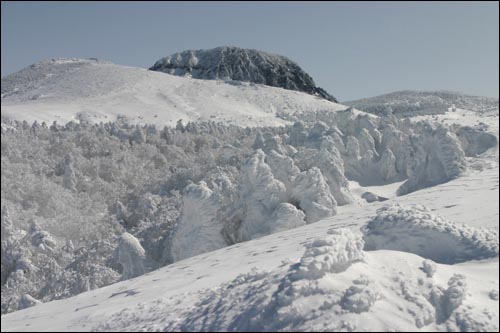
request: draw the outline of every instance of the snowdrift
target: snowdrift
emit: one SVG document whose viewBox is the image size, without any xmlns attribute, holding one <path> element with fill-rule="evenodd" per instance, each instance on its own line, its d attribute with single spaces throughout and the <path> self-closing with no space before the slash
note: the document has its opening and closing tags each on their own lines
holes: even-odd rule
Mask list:
<svg viewBox="0 0 500 333">
<path fill-rule="evenodd" d="M 469 226 L 461 226 L 446 220 L 438 215 L 433 214 L 423 206 L 417 205 L 410 207 L 396 206 L 383 207 L 377 211 L 377 216 L 370 221 L 364 229 L 365 237 L 365 250 L 369 251 L 381 249 L 395 250 L 413 253 L 432 260 L 439 263 L 452 264 L 472 260 L 479 260 L 498 256 L 499 250 L 498 233 L 485 229 L 476 229 Z"/>
</svg>

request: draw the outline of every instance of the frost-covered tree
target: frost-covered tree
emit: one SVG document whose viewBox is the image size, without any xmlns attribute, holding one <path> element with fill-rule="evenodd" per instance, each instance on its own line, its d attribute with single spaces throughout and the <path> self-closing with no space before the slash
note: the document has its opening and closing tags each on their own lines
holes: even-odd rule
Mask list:
<svg viewBox="0 0 500 333">
<path fill-rule="evenodd" d="M 285 201 L 286 193 L 286 188 L 284 184 L 278 180 L 274 178 L 271 168 L 265 162 L 265 153 L 261 150 L 257 150 L 252 157 L 247 160 L 243 166 L 243 180 L 241 185 L 241 195 L 243 203 L 242 219 L 238 234 L 240 241 L 248 240 L 269 234 L 269 218 L 278 204 Z"/>
<path fill-rule="evenodd" d="M 145 263 L 146 257 L 144 248 L 140 244 L 139 240 L 129 233 L 125 232 L 120 236 L 118 244 L 117 253 L 118 263 L 122 265 L 123 269 L 122 275 L 122 279 L 129 279 L 143 274 L 146 272 Z"/>
<path fill-rule="evenodd" d="M 217 194 L 208 188 L 206 182 L 201 182 L 197 185 L 193 184 L 188 185 L 184 191 L 183 200 L 183 208 L 181 217 L 176 227 L 173 232 L 170 243 L 170 256 L 172 261 L 177 261 L 221 248 L 227 245 L 223 237 L 222 232 L 223 227 L 222 222 L 216 218 L 219 207 Z"/>
<path fill-rule="evenodd" d="M 72 155 L 68 154 L 65 156 L 64 163 L 64 164 L 63 184 L 65 188 L 71 191 L 76 191 L 76 178 L 74 169 L 73 164 L 73 160 Z"/>
<path fill-rule="evenodd" d="M 337 204 L 334 197 L 332 195 L 328 186 L 319 169 L 314 167 L 306 171 L 301 173 L 295 178 L 294 185 L 291 195 L 292 195 L 293 200 L 297 202 L 300 209 L 304 211 L 306 215 L 306 219 L 307 223 L 312 223 L 336 214 L 336 208 Z"/>
<path fill-rule="evenodd" d="M 261 132 L 262 131 L 257 131 L 254 143 L 253 142 L 252 148 L 256 150 L 259 149 L 264 149 L 265 143 L 264 137 L 263 136 Z"/>
</svg>

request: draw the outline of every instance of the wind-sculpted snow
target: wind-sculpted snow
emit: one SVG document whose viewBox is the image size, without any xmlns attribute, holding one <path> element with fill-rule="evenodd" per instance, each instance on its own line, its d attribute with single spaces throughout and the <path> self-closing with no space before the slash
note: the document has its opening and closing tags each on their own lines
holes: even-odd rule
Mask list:
<svg viewBox="0 0 500 333">
<path fill-rule="evenodd" d="M 314 80 L 294 62 L 283 56 L 271 54 L 262 51 L 225 46 L 206 50 L 188 50 L 168 56 L 157 61 L 150 69 L 180 76 L 188 76 L 199 79 L 215 79 L 245 81 L 293 90 L 301 91 L 324 98 L 331 101 L 336 102 L 335 98 L 322 89 L 315 86 Z"/>
<path fill-rule="evenodd" d="M 309 280 L 322 278 L 326 273 L 339 273 L 345 271 L 349 266 L 358 261 L 362 261 L 364 257 L 363 249 L 364 243 L 361 234 L 353 232 L 347 229 L 331 230 L 326 237 L 313 240 L 307 247 L 299 263 L 292 268 L 288 275 L 289 280 L 293 282 L 302 279 L 309 279 Z"/>
<path fill-rule="evenodd" d="M 329 318 L 333 307 L 337 315 L 343 308 L 352 313 L 367 312 L 379 297 L 374 282 L 367 278 L 354 279 L 353 285 L 344 292 L 336 290 L 334 283 L 329 282 L 328 277 L 346 271 L 351 266 L 363 260 L 363 241 L 360 234 L 345 230 L 331 232 L 325 237 L 316 239 L 306 246 L 306 250 L 298 263 L 291 265 L 286 273 L 256 271 L 239 276 L 219 289 L 207 293 L 197 305 L 196 311 L 190 310 L 181 316 L 186 319 L 166 327 L 166 330 L 199 331 L 275 331 L 304 330 L 305 321 L 320 322 Z M 209 313 L 219 313 L 219 316 L 203 315 Z M 330 299 L 336 299 L 336 304 L 330 303 Z M 311 316 L 311 311 L 316 314 Z"/>
<path fill-rule="evenodd" d="M 380 208 L 377 212 L 377 216 L 372 219 L 364 229 L 365 237 L 365 250 L 387 249 L 414 253 L 439 263 L 451 264 L 471 260 L 495 257 L 499 254 L 498 233 L 484 229 L 476 229 L 469 226 L 458 225 L 446 220 L 438 215 L 433 214 L 423 206 L 417 205 L 410 207 L 404 207 L 396 205 Z"/>
<path fill-rule="evenodd" d="M 258 332 L 271 331 L 414 331 L 419 329 L 425 331 L 495 331 L 498 327 L 498 313 L 485 308 L 485 291 L 489 287 L 470 282 L 485 274 L 474 270 L 477 263 L 450 266 L 424 261 L 424 266 L 433 268 L 423 270 L 418 268 L 424 259 L 409 253 L 381 251 L 364 252 L 362 235 L 357 231 L 346 229 L 336 229 L 322 235 L 315 233 L 317 237 L 306 243 L 297 259 L 276 264 L 273 269 L 261 270 L 254 268 L 209 288 L 190 292 L 182 292 L 175 296 L 150 299 L 137 303 L 132 300 L 128 306 L 111 312 L 92 327 L 94 331 L 146 330 L 151 331 L 251 331 Z M 233 247 L 223 254 L 230 257 L 241 249 Z M 180 266 L 190 269 L 196 269 L 185 260 Z M 200 262 L 211 262 L 212 255 L 205 255 Z M 219 259 L 223 252 L 219 251 L 214 256 Z M 493 285 L 489 279 L 484 280 L 489 285 Z M 240 261 L 240 257 L 228 260 Z"/>
</svg>

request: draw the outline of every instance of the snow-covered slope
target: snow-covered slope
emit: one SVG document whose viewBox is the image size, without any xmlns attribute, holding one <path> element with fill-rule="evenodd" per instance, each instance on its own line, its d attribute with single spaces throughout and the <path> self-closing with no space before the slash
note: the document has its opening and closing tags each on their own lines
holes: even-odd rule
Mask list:
<svg viewBox="0 0 500 333">
<path fill-rule="evenodd" d="M 91 330 L 160 331 L 290 330 L 327 331 L 498 331 L 499 310 L 498 295 L 499 272 L 498 259 L 498 233 L 489 229 L 480 230 L 479 226 L 498 228 L 498 173 L 495 168 L 473 173 L 448 183 L 385 201 L 366 205 L 361 209 L 349 208 L 330 218 L 295 229 L 242 243 L 184 260 L 137 278 L 85 293 L 69 299 L 47 303 L 2 316 L 2 331 L 87 331 Z M 450 252 L 458 255 L 454 265 L 442 264 L 440 255 Z M 413 206 L 416 201 L 428 207 Z M 432 247 L 432 252 L 419 251 Z"/>
<path fill-rule="evenodd" d="M 69 121 L 85 119 L 94 122 L 104 122 L 113 121 L 120 116 L 126 117 L 130 123 L 154 123 L 158 125 L 174 125 L 180 118 L 185 122 L 199 120 L 223 121 L 227 123 L 243 126 L 275 126 L 289 123 L 276 115 L 330 110 L 337 111 L 347 107 L 304 93 L 247 82 L 200 80 L 166 74 L 139 68 L 121 66 L 93 59 L 55 59 L 37 63 L 2 79 L 2 116 L 17 120 L 38 121 L 65 123 Z"/>
<path fill-rule="evenodd" d="M 405 90 L 368 98 L 343 102 L 343 104 L 350 105 L 369 113 L 378 114 L 386 114 L 391 113 L 402 117 L 435 114 L 442 114 L 446 112 L 450 109 L 463 109 L 473 111 L 481 114 L 487 114 L 495 111 L 498 115 L 498 110 L 499 102 L 498 98 L 492 98 L 468 95 L 456 92 L 444 91 L 415 91 Z"/>
<path fill-rule="evenodd" d="M 225 46 L 204 50 L 188 50 L 168 56 L 157 61 L 150 69 L 176 75 L 185 76 L 201 79 L 218 79 L 250 82 L 292 90 L 300 91 L 319 96 L 333 102 L 338 101 L 323 89 L 316 86 L 311 76 L 306 73 L 294 62 L 283 56 L 252 49 Z"/>
<path fill-rule="evenodd" d="M 237 180 L 218 174 L 210 189 L 205 181 L 187 185 L 183 193 L 182 208 L 172 237 L 171 265 L 149 272 L 145 252 L 150 248 L 127 232 L 119 240 L 118 255 L 124 278 L 137 277 L 62 300 L 43 303 L 24 293 L 18 308 L 31 307 L 2 316 L 1 331 L 418 331 L 498 331 L 499 310 L 498 167 L 498 109 L 457 105 L 455 111 L 444 109 L 407 120 L 361 115 L 356 111 L 329 113 L 347 108 L 305 93 L 250 83 L 198 80 L 93 60 L 65 59 L 42 62 L 2 79 L 2 117 L 64 123 L 69 120 L 112 121 L 123 114 L 130 122 L 174 125 L 179 119 L 224 121 L 243 126 L 264 126 L 285 124 L 289 120 L 301 120 L 281 133 L 281 128 L 255 135 L 253 151 L 241 166 Z M 75 172 L 69 155 L 61 179 L 69 199 L 75 189 Z M 55 244 L 49 234 L 33 224 L 30 242 L 43 249 Z M 145 136 L 138 126 L 129 138 L 124 131 L 126 145 L 141 150 Z M 225 230 L 220 218 L 228 215 L 242 228 Z M 37 125 L 9 135 L 44 132 Z M 16 149 L 8 140 L 2 152 L 2 167 L 6 155 Z M 399 197 L 395 193 L 406 183 L 413 192 Z M 157 205 L 150 195 L 136 207 Z M 19 162 L 13 166 L 2 170 L 2 177 L 13 177 L 4 170 L 17 170 Z M 222 205 L 224 195 L 229 203 L 237 202 L 235 210 Z M 227 237 L 242 242 L 227 247 Z M 173 140 L 174 129 L 167 129 L 165 136 Z M 117 215 L 124 215 L 125 206 L 120 203 Z M 242 191 L 232 193 L 232 180 Z M 166 170 L 164 159 L 153 163 Z M 22 278 L 24 265 L 14 271 Z M 181 153 L 181 146 L 165 148 Z M 102 179 L 109 179 L 103 164 Z M 404 166 L 399 177 L 395 167 Z M 189 130 L 178 130 L 188 138 Z M 113 161 L 106 151 L 103 158 Z M 23 150 L 19 155 L 32 156 Z"/>
</svg>

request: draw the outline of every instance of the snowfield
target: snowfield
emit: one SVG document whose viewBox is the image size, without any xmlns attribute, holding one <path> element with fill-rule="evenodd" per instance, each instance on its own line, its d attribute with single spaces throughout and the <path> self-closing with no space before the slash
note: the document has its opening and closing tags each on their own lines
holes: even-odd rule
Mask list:
<svg viewBox="0 0 500 333">
<path fill-rule="evenodd" d="M 113 64 L 93 59 L 62 59 L 40 62 L 2 79 L 2 184 L 2 219 L 2 331 L 489 331 L 499 331 L 499 197 L 498 102 L 466 96 L 440 92 L 426 95 L 420 104 L 417 93 L 398 92 L 375 101 L 374 115 L 299 92 L 245 82 L 199 80 Z M 403 113 L 421 110 L 408 119 L 384 113 L 387 99 Z M 56 271 L 60 281 L 48 275 Z"/>
<path fill-rule="evenodd" d="M 2 79 L 2 116 L 31 123 L 36 120 L 50 124 L 54 121 L 64 125 L 67 121 L 84 119 L 93 123 L 115 121 L 118 117 L 125 118 L 131 123 L 152 123 L 160 125 L 174 126 L 181 118 L 183 122 L 209 120 L 243 126 L 279 126 L 290 122 L 277 117 L 277 114 L 289 115 L 321 110 L 330 111 L 344 110 L 346 107 L 309 94 L 247 82 L 200 80 L 176 76 L 144 69 L 117 65 L 103 61 L 87 59 L 55 59 L 37 63 Z"/>
</svg>

